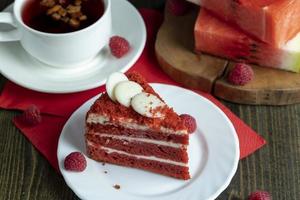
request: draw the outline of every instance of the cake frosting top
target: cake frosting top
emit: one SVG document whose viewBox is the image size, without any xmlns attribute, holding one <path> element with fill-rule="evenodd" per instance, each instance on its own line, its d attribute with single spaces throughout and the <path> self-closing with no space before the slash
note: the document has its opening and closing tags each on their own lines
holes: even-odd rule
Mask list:
<svg viewBox="0 0 300 200">
<path fill-rule="evenodd" d="M 117 121 L 121 119 L 131 119 L 135 123 L 148 126 L 154 129 L 159 129 L 162 127 L 174 130 L 174 131 L 183 130 L 187 130 L 183 122 L 177 113 L 171 108 L 167 106 L 162 107 L 154 112 L 159 112 L 163 114 L 165 118 L 151 118 L 143 116 L 138 113 L 131 107 L 126 107 L 118 103 L 111 100 L 107 93 L 103 93 L 100 98 L 96 100 L 96 101 L 92 106 L 90 110 L 87 115 L 92 114 L 90 113 L 101 115 L 108 117 L 110 121 Z M 144 78 L 139 73 L 135 72 L 130 73 L 126 74 L 129 80 L 137 83 L 142 86 L 144 92 L 155 95 L 161 100 L 163 100 L 153 89 Z"/>
</svg>

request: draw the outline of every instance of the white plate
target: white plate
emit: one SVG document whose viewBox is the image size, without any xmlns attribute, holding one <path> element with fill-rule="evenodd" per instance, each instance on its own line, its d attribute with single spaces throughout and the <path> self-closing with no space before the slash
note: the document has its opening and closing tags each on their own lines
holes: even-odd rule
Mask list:
<svg viewBox="0 0 300 200">
<path fill-rule="evenodd" d="M 57 154 L 59 163 L 59 167 L 64 178 L 69 187 L 75 192 L 78 197 L 89 200 L 103 199 L 116 200 L 206 200 L 216 198 L 229 184 L 237 169 L 239 157 L 239 142 L 234 127 L 224 113 L 211 102 L 195 93 L 185 89 L 173 86 L 158 84 L 151 84 L 154 88 L 176 112 L 181 114 L 186 113 L 190 114 L 196 118 L 198 126 L 196 133 L 192 134 L 190 138 L 190 144 L 188 149 L 189 157 L 189 165 L 192 178 L 188 181 L 183 181 L 136 169 L 107 164 L 104 166 L 100 163 L 87 158 L 87 167 L 85 171 L 81 173 L 74 173 L 66 171 L 63 166 L 64 158 L 70 153 L 74 151 L 86 152 L 84 138 L 85 115 L 92 104 L 99 96 L 93 98 L 84 104 L 72 115 L 63 128 L 59 141 Z M 112 187 L 116 184 L 120 184 L 121 189 L 117 190 Z M 108 172 L 106 175 L 104 171 Z"/>
<path fill-rule="evenodd" d="M 112 13 L 113 35 L 120 35 L 124 37 L 130 42 L 132 49 L 127 55 L 120 59 L 114 58 L 110 53 L 108 47 L 102 50 L 96 58 L 83 67 L 76 67 L 76 69 L 60 69 L 43 64 L 32 57 L 22 48 L 19 42 L 0 43 L 0 61 L 1 59 L 0 71 L 3 75 L 12 81 L 22 86 L 33 90 L 50 93 L 65 93 L 76 92 L 94 88 L 104 84 L 106 77 L 113 72 L 118 71 L 125 72 L 134 64 L 141 54 L 145 45 L 146 37 L 146 31 L 144 22 L 137 10 L 126 0 L 112 0 Z M 10 12 L 12 9 L 12 5 L 5 10 Z"/>
</svg>

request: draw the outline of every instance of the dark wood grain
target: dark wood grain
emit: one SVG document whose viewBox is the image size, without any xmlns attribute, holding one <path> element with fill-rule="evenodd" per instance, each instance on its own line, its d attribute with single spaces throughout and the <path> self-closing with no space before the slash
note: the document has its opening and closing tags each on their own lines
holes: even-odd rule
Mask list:
<svg viewBox="0 0 300 200">
<path fill-rule="evenodd" d="M 238 171 L 229 187 L 221 195 L 217 200 L 238 199 L 245 199 L 250 192 L 259 189 L 267 190 L 271 192 L 274 200 L 300 200 L 300 105 L 284 106 L 251 106 L 241 105 L 223 102 L 228 107 L 248 124 L 265 137 L 268 143 L 265 147 L 249 157 L 240 162 Z M 11 120 L 18 112 L 12 111 L 0 110 L 0 200 L 69 200 L 78 199 L 70 189 L 66 185 L 63 179 L 49 164 L 22 134 L 12 125 Z M 143 2 L 150 8 L 152 0 L 137 0 L 135 2 L 142 6 Z M 11 0 L 0 0 L 0 8 L 3 8 Z M 161 1 L 156 0 L 154 7 L 162 7 L 163 0 Z M 2 87 L 5 79 L 1 75 L 0 80 L 0 88 Z"/>
<path fill-rule="evenodd" d="M 200 89 L 203 91 L 210 93 L 213 91 L 215 80 L 222 76 L 227 66 L 228 62 L 227 60 L 208 55 L 196 55 L 193 51 L 194 47 L 193 32 L 195 21 L 198 14 L 198 9 L 193 10 L 183 16 L 175 16 L 168 12 L 168 9 L 165 9 L 164 22 L 158 32 L 155 47 L 156 56 L 160 66 L 163 70 L 166 73 L 174 80 L 182 84 L 187 87 L 194 89 Z"/>
</svg>

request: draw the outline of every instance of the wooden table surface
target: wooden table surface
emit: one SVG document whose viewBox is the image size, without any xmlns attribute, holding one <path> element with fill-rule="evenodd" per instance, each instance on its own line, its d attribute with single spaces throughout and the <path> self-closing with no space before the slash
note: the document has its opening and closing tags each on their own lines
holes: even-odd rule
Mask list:
<svg viewBox="0 0 300 200">
<path fill-rule="evenodd" d="M 222 102 L 227 106 L 237 115 L 265 138 L 268 143 L 264 148 L 240 162 L 238 170 L 229 187 L 222 193 L 218 199 L 222 200 L 231 199 L 246 199 L 247 195 L 252 191 L 259 190 L 267 190 L 272 194 L 274 200 L 296 200 L 300 199 L 300 105 L 281 106 L 276 107 L 270 106 L 251 106 L 234 104 L 227 102 Z M 0 200 L 32 200 L 36 199 L 51 200 L 61 200 L 78 199 L 74 194 L 67 186 L 61 176 L 55 172 L 48 162 L 12 124 L 12 119 L 18 112 L 14 111 L 0 110 Z M 162 9 L 164 0 L 131 0 L 137 7 L 142 6 L 150 7 L 158 9 Z M 8 5 L 13 0 L 0 0 L 0 10 Z M 0 92 L 6 79 L 0 75 Z"/>
</svg>

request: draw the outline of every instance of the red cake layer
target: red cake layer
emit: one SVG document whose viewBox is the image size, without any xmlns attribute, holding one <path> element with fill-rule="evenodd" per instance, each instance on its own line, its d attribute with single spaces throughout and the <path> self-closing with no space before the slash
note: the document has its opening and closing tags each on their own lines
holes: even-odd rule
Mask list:
<svg viewBox="0 0 300 200">
<path fill-rule="evenodd" d="M 87 128 L 90 133 L 94 132 L 105 133 L 113 135 L 119 135 L 135 137 L 143 138 L 160 140 L 167 141 L 171 141 L 175 143 L 188 144 L 189 142 L 189 135 L 187 134 L 177 135 L 179 134 L 168 134 L 159 132 L 149 131 L 144 131 L 131 129 L 127 129 L 122 127 L 118 127 L 110 125 L 92 124 L 87 124 Z"/>
<path fill-rule="evenodd" d="M 143 142 L 138 142 L 114 139 L 112 139 L 108 137 L 101 137 L 98 135 L 94 135 L 88 134 L 86 137 L 87 141 L 91 142 L 98 145 L 118 150 L 123 151 L 127 153 L 138 155 L 151 156 L 155 155 L 155 157 L 172 160 L 174 161 L 186 163 L 188 162 L 188 156 L 185 148 L 177 148 L 166 146 L 154 144 Z"/>
<path fill-rule="evenodd" d="M 169 176 L 180 179 L 186 180 L 190 178 L 188 167 L 179 166 L 156 161 L 154 161 L 143 159 L 139 159 L 129 156 L 116 153 L 111 153 L 109 154 L 105 152 L 105 151 L 91 146 L 87 146 L 87 151 L 90 158 L 101 162 L 105 162 L 119 165 L 142 169 L 164 175 Z"/>
</svg>

